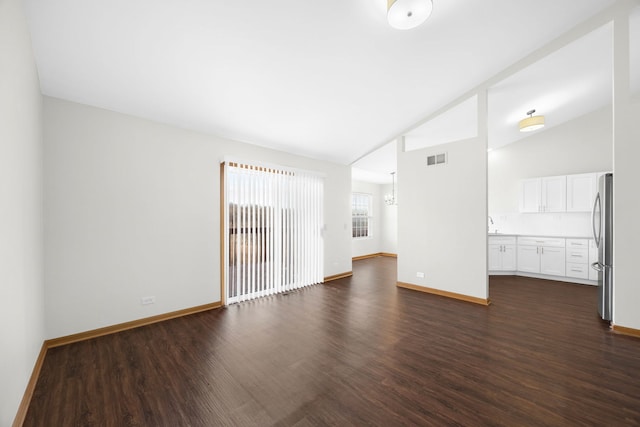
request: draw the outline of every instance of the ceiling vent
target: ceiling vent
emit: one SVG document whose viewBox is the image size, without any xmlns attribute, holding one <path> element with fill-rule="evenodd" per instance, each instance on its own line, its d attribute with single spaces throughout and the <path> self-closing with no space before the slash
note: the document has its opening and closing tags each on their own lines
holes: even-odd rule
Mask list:
<svg viewBox="0 0 640 427">
<path fill-rule="evenodd" d="M 447 157 L 446 153 L 442 153 L 440 154 L 432 155 L 427 157 L 427 166 L 432 166 L 442 164 L 446 164 L 447 162 Z"/>
</svg>

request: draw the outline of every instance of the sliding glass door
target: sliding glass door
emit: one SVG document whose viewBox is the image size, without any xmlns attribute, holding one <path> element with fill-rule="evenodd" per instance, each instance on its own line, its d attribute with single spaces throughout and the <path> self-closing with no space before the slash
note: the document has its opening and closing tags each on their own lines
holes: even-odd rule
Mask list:
<svg viewBox="0 0 640 427">
<path fill-rule="evenodd" d="M 323 214 L 323 179 L 316 174 L 282 168 L 235 162 L 226 162 L 224 170 L 224 196 L 225 242 L 224 246 L 225 286 L 225 303 L 229 304 L 286 291 L 321 282 L 323 278 L 323 243 L 322 236 Z"/>
</svg>

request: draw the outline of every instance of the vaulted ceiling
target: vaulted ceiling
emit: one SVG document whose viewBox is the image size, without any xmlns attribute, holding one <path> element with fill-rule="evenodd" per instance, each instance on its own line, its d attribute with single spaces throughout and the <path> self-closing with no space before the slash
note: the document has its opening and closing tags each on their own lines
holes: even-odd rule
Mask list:
<svg viewBox="0 0 640 427">
<path fill-rule="evenodd" d="M 391 28 L 386 21 L 386 0 L 272 0 L 223 1 L 219 0 L 25 0 L 41 87 L 44 94 L 242 141 L 313 157 L 348 164 L 403 133 L 432 112 L 609 5 L 614 0 L 488 0 L 434 0 L 433 15 L 419 28 L 404 31 Z"/>
</svg>

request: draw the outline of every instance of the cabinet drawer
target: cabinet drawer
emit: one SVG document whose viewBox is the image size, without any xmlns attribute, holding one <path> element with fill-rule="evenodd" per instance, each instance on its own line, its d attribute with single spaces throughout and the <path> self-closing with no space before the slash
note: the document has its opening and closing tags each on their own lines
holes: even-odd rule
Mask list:
<svg viewBox="0 0 640 427">
<path fill-rule="evenodd" d="M 589 253 L 588 248 L 581 249 L 567 248 L 566 255 L 566 259 L 567 263 L 588 263 L 589 259 Z"/>
<path fill-rule="evenodd" d="M 588 249 L 589 245 L 589 239 L 566 239 L 566 247 L 567 249 L 576 248 L 581 248 Z"/>
<path fill-rule="evenodd" d="M 579 264 L 567 262 L 566 267 L 566 276 L 571 277 L 585 279 L 589 279 L 589 268 L 588 264 Z"/>
<path fill-rule="evenodd" d="M 565 238 L 556 238 L 534 237 L 518 237 L 518 245 L 529 246 L 559 247 L 565 247 Z"/>
<path fill-rule="evenodd" d="M 514 236 L 489 236 L 488 240 L 488 244 L 493 245 L 515 245 L 516 243 L 516 237 Z"/>
</svg>

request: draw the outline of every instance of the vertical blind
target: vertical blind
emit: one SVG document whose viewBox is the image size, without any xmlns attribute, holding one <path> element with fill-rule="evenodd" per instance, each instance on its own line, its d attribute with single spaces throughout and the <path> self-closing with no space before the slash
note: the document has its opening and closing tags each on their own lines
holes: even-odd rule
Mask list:
<svg viewBox="0 0 640 427">
<path fill-rule="evenodd" d="M 309 172 L 233 162 L 227 162 L 225 166 L 225 268 L 225 294 L 226 304 L 233 303 L 296 289 L 323 281 L 324 252 L 322 235 L 323 217 L 323 197 L 324 185 L 322 177 Z"/>
</svg>

